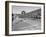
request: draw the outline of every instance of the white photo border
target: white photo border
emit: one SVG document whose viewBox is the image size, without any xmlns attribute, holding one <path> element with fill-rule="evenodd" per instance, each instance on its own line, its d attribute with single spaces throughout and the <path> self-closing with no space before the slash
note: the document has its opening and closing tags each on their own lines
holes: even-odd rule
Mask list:
<svg viewBox="0 0 46 37">
<path fill-rule="evenodd" d="M 43 16 L 44 18 L 43 14 L 44 16 L 43 10 L 44 12 L 43 8 L 44 9 L 43 5 L 33 4 L 28 4 L 16 3 L 9 3 L 9 34 L 21 34 L 32 33 L 38 33 L 43 32 L 44 28 L 43 20 L 44 22 L 43 18 L 44 20 Z M 12 31 L 12 5 L 21 6 L 35 6 L 39 7 L 40 5 L 41 9 L 41 22 L 42 20 L 41 25 L 41 30 L 37 30 L 31 31 L 32 30 L 28 31 Z"/>
</svg>

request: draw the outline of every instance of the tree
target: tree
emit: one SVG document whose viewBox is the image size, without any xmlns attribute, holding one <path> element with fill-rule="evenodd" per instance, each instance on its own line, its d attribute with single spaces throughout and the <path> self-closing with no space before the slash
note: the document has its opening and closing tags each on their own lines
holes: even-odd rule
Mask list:
<svg viewBox="0 0 46 37">
<path fill-rule="evenodd" d="M 21 14 L 25 14 L 25 11 L 22 11 Z"/>
</svg>

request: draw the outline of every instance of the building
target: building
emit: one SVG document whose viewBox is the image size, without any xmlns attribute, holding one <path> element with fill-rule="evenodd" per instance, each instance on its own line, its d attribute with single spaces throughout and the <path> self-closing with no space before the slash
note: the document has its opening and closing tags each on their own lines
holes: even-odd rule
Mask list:
<svg viewBox="0 0 46 37">
<path fill-rule="evenodd" d="M 40 19 L 41 17 L 41 9 L 40 9 L 30 12 L 27 13 L 24 11 L 23 10 L 21 14 L 17 14 L 18 17 L 21 18 L 35 18 Z"/>
</svg>

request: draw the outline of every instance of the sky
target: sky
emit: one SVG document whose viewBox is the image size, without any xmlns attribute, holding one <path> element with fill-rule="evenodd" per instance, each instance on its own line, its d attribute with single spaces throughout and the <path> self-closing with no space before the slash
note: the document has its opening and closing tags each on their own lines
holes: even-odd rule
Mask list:
<svg viewBox="0 0 46 37">
<path fill-rule="evenodd" d="M 36 10 L 41 8 L 39 7 L 34 6 L 36 7 L 33 6 L 17 6 L 13 5 L 12 8 L 12 13 L 15 14 L 21 14 L 22 11 L 25 11 L 26 13 Z"/>
</svg>

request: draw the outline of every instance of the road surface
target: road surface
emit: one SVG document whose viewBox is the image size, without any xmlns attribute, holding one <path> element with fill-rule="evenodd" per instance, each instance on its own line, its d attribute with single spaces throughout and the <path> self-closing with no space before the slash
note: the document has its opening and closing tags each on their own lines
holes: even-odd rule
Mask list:
<svg viewBox="0 0 46 37">
<path fill-rule="evenodd" d="M 14 19 L 12 27 L 13 32 L 14 31 L 18 31 L 29 30 L 40 30 L 41 28 L 41 20 L 40 19 L 36 19 L 28 18 L 22 18 L 24 19 L 20 18 L 15 18 L 17 19 Z"/>
</svg>

